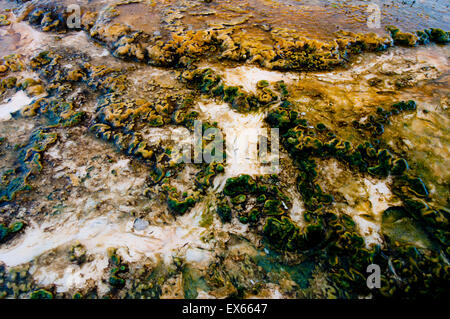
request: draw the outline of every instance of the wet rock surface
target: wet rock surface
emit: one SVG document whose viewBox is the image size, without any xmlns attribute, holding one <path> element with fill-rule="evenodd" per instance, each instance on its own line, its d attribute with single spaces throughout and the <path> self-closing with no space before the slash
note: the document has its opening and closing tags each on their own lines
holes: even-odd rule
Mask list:
<svg viewBox="0 0 450 319">
<path fill-rule="evenodd" d="M 397 27 L 367 29 L 367 5 L 356 1 L 80 1 L 80 26 L 68 27 L 70 1 L 0 1 L 0 6 L 0 298 L 357 298 L 415 298 L 426 295 L 445 296 L 449 288 L 449 157 L 448 123 L 449 69 L 449 22 L 440 18 L 449 5 L 437 0 L 435 6 L 381 1 L 383 23 Z M 253 147 L 256 142 L 243 136 L 246 128 L 260 133 L 271 128 L 279 129 L 280 171 L 266 174 L 267 163 L 242 161 L 237 146 Z M 226 157 L 224 162 L 190 162 L 178 151 L 193 141 L 200 121 L 203 134 L 199 148 Z M 378 264 L 382 270 L 382 289 L 372 290 L 366 286 L 367 265 Z M 225 140 L 224 147 L 214 138 L 220 133 Z"/>
</svg>

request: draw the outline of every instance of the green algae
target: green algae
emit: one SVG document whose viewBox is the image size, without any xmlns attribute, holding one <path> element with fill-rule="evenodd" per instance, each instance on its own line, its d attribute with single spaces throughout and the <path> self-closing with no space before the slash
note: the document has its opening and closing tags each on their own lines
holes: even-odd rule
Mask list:
<svg viewBox="0 0 450 319">
<path fill-rule="evenodd" d="M 56 142 L 57 137 L 57 133 L 47 133 L 48 129 L 41 129 L 34 132 L 26 145 L 24 145 L 18 149 L 18 153 L 17 160 L 20 164 L 16 167 L 10 170 L 3 172 L 1 177 L 0 192 L 0 202 L 10 201 L 14 199 L 19 192 L 29 190 L 31 187 L 29 180 L 32 176 L 39 173 L 42 169 L 41 157 L 43 152 L 52 144 Z"/>
<path fill-rule="evenodd" d="M 4 225 L 5 224 L 0 224 L 0 243 L 6 242 L 8 240 L 14 236 L 22 230 L 25 226 L 26 225 L 22 222 L 19 221 L 12 223 L 8 226 Z"/>
<path fill-rule="evenodd" d="M 228 205 L 224 204 L 221 204 L 217 206 L 217 213 L 219 216 L 222 222 L 230 222 L 232 218 L 232 211 L 230 207 Z"/>
<path fill-rule="evenodd" d="M 255 258 L 258 265 L 263 268 L 265 272 L 273 274 L 273 273 L 280 274 L 284 275 L 285 273 L 289 274 L 289 278 L 293 280 L 298 286 L 301 290 L 307 289 L 310 285 L 310 281 L 315 265 L 311 260 L 307 261 L 300 262 L 299 264 L 291 264 L 280 260 L 282 256 L 275 251 L 271 250 L 267 250 L 258 254 Z"/>
<path fill-rule="evenodd" d="M 38 289 L 40 290 L 33 291 L 30 296 L 30 299 L 53 299 L 53 295 L 51 292 L 44 289 Z"/>
<path fill-rule="evenodd" d="M 223 194 L 229 198 L 231 205 L 229 206 L 224 202 L 220 204 L 220 213 L 218 207 L 218 214 L 224 214 L 228 220 L 232 215 L 236 215 L 242 223 L 249 223 L 256 225 L 263 216 L 285 215 L 291 200 L 275 185 L 270 185 L 268 178 L 259 178 L 256 180 L 249 175 L 244 174 L 234 178 L 227 179 L 223 192 Z M 255 201 L 249 209 L 246 203 Z M 233 210 L 237 212 L 233 214 Z"/>
</svg>

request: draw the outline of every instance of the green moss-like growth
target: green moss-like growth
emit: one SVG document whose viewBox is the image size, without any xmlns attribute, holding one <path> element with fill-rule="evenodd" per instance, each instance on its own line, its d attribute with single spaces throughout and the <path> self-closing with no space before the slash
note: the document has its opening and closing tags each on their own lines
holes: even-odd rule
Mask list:
<svg viewBox="0 0 450 319">
<path fill-rule="evenodd" d="M 16 87 L 17 82 L 17 78 L 15 77 L 8 77 L 6 78 L 1 80 L 0 85 L 0 92 L 3 92 L 4 89 L 11 89 Z"/>
<path fill-rule="evenodd" d="M 437 28 L 432 28 L 428 30 L 428 32 L 430 40 L 439 44 L 445 44 L 450 42 L 450 33 Z"/>
<path fill-rule="evenodd" d="M 289 110 L 289 102 L 285 101 L 286 103 L 283 102 L 282 106 L 269 113 L 266 121 L 273 127 L 279 128 L 282 133 L 283 133 L 288 129 L 295 126 L 295 125 L 299 124 L 300 120 L 298 118 L 298 113 L 294 111 Z"/>
<path fill-rule="evenodd" d="M 181 215 L 185 213 L 195 205 L 198 199 L 193 195 L 189 196 L 187 193 L 179 194 L 176 188 L 168 184 L 163 184 L 163 191 L 167 196 L 167 201 L 168 207 L 170 212 Z"/>
<path fill-rule="evenodd" d="M 30 296 L 31 299 L 53 299 L 53 295 L 51 292 L 44 289 L 38 289 L 40 290 L 33 291 Z"/>
<path fill-rule="evenodd" d="M 108 26 L 93 29 L 91 36 L 100 41 L 110 35 L 115 40 L 107 44 L 116 56 L 123 58 L 135 57 L 154 65 L 189 67 L 189 71 L 183 72 L 182 80 L 201 94 L 223 100 L 242 113 L 255 110 L 281 100 L 281 106 L 270 111 L 266 122 L 281 129 L 283 146 L 298 169 L 298 187 L 306 206 L 304 227 L 300 228 L 284 214 L 289 210 L 289 201 L 279 189 L 287 186 L 274 179 L 270 181 L 245 175 L 227 180 L 217 211 L 222 221 L 230 221 L 233 214 L 254 229 L 264 223 L 264 236 L 268 244 L 283 251 L 304 252 L 302 258 L 312 258 L 328 276 L 327 280 L 338 290 L 338 295 L 346 297 L 365 296 L 368 292 L 365 282 L 365 265 L 374 262 L 379 251 L 366 249 L 351 218 L 343 214 L 337 215 L 330 211 L 333 197 L 325 193 L 317 182 L 316 158 L 335 158 L 350 168 L 382 178 L 393 175 L 405 207 L 406 214 L 435 228 L 435 237 L 444 247 L 442 254 L 448 253 L 448 210 L 433 208 L 415 197 L 428 197 L 428 190 L 420 179 L 409 175 L 407 162 L 392 155 L 382 141 L 368 140 L 356 146 L 340 138 L 322 123 L 310 123 L 297 114 L 286 99 L 289 94 L 284 83 L 278 82 L 273 91 L 268 81 L 257 82 L 257 94 L 245 93 L 241 87 L 226 86 L 220 76 L 210 69 L 194 69 L 196 59 L 205 54 L 211 55 L 219 51 L 219 58 L 229 58 L 239 62 L 249 59 L 270 69 L 291 70 L 325 70 L 345 63 L 349 53 L 385 50 L 391 43 L 373 34 L 346 34 L 332 43 L 313 41 L 295 35 L 288 40 L 275 31 L 271 33 L 273 48 L 268 48 L 263 52 L 256 48 L 249 49 L 244 43 L 234 43 L 233 35 L 215 30 L 175 35 L 169 42 L 160 41 L 144 53 L 137 42 L 143 33 L 130 31 L 129 27 L 118 24 L 116 34 L 107 33 L 113 29 Z M 197 114 L 173 101 L 163 101 L 155 105 L 146 101 L 123 99 L 116 93 L 125 91 L 128 84 L 121 71 L 104 66 L 94 66 L 88 63 L 76 66 L 70 73 L 60 66 L 62 58 L 52 52 L 44 52 L 32 60 L 31 67 L 49 82 L 48 91 L 61 96 L 73 90 L 72 85 L 83 83 L 100 95 L 98 107 L 92 120 L 91 131 L 98 137 L 115 145 L 120 152 L 143 162 L 150 170 L 149 184 L 166 182 L 176 171 L 169 166 L 171 151 L 147 143 L 137 130 L 149 126 L 161 126 L 170 123 L 192 127 Z M 425 252 L 426 257 L 433 256 L 431 262 L 412 252 L 400 257 L 395 245 L 387 240 L 387 246 L 382 255 L 386 260 L 392 256 L 395 269 L 400 269 L 399 276 L 411 275 L 426 283 L 400 284 L 387 274 L 387 296 L 395 289 L 403 289 L 406 296 L 411 291 L 420 291 L 435 287 L 435 283 L 415 273 L 416 268 L 425 269 L 425 274 L 438 273 L 437 277 L 446 283 L 448 270 L 436 256 Z M 53 102 L 45 99 L 26 109 L 47 117 L 52 125 L 67 126 L 80 123 L 82 116 L 72 112 L 75 106 L 58 98 Z M 26 149 L 26 159 L 21 166 L 3 175 L 0 195 L 6 194 L 5 200 L 26 182 L 27 171 L 37 172 L 41 167 L 41 153 L 32 147 Z M 127 267 L 114 252 L 110 257 L 111 273 L 108 281 L 114 288 L 133 287 L 139 296 L 158 297 L 161 292 L 151 282 L 134 286 L 126 275 Z M 395 44 L 411 46 L 432 41 L 439 43 L 448 42 L 448 32 L 436 29 L 427 30 L 416 35 L 402 32 L 396 28 L 390 28 Z M 380 107 L 363 127 L 377 136 L 382 135 L 390 117 L 405 110 L 415 110 L 415 103 L 401 102 L 387 111 Z M 59 12 L 37 7 L 27 16 L 30 22 L 39 26 L 45 31 L 62 31 Z M 197 195 L 181 194 L 163 184 L 163 188 L 170 211 L 179 215 L 187 212 L 198 200 Z M 202 166 L 195 180 L 196 188 L 203 194 L 211 186 L 213 177 L 224 169 L 222 165 Z M 197 288 L 191 272 L 178 263 L 176 268 L 183 271 L 183 289 L 186 297 L 197 297 Z M 17 78 L 2 79 L 2 88 L 29 88 L 29 82 L 17 83 Z M 233 282 L 239 279 L 232 278 L 233 283 L 239 297 L 243 296 L 243 288 Z M 6 64 L 0 73 L 14 72 L 13 68 Z M 0 226 L 0 235 L 9 232 L 11 227 Z M 74 249 L 69 257 L 77 262 Z M 161 275 L 157 281 L 162 284 L 165 279 Z M 427 263 L 416 266 L 415 261 Z M 142 294 L 154 288 L 155 292 Z"/>
<path fill-rule="evenodd" d="M 246 200 L 247 199 L 246 195 L 242 194 L 238 194 L 240 195 L 237 195 L 231 199 L 232 204 L 235 205 L 243 204 Z"/>
<path fill-rule="evenodd" d="M 416 34 L 418 38 L 418 44 L 424 45 L 429 43 L 430 42 L 430 38 L 428 32 L 424 31 L 417 31 Z"/>
<path fill-rule="evenodd" d="M 289 95 L 289 90 L 288 92 L 287 87 L 283 80 L 276 82 L 276 88 L 281 94 L 281 100 L 285 100 Z"/>
<path fill-rule="evenodd" d="M 222 204 L 217 206 L 217 213 L 219 216 L 222 222 L 230 222 L 232 218 L 232 213 L 231 209 L 228 205 L 224 204 Z"/>
<path fill-rule="evenodd" d="M 368 116 L 366 121 L 362 123 L 356 120 L 352 122 L 353 127 L 354 127 L 361 131 L 364 130 L 370 133 L 373 137 L 382 135 L 384 132 L 384 125 L 390 124 L 390 119 L 393 115 L 397 115 L 403 112 L 416 110 L 417 106 L 415 101 L 410 100 L 408 101 L 401 101 L 393 104 L 390 108 L 390 110 L 385 110 L 384 108 L 380 107 L 377 108 L 376 114 L 370 115 Z"/>
<path fill-rule="evenodd" d="M 195 185 L 202 191 L 204 191 L 212 185 L 213 180 L 215 176 L 223 172 L 224 171 L 224 167 L 221 163 L 217 163 L 215 162 L 210 164 L 203 168 L 200 172 L 196 174 L 195 181 Z"/>
<path fill-rule="evenodd" d="M 8 20 L 6 15 L 2 14 L 0 14 L 0 26 L 6 26 L 11 24 L 12 23 Z"/>
<path fill-rule="evenodd" d="M 232 209 L 242 223 L 251 223 L 253 227 L 263 218 L 270 216 L 277 216 L 284 215 L 289 208 L 290 200 L 280 189 L 276 184 L 278 181 L 271 176 L 259 177 L 255 180 L 248 175 L 242 175 L 237 177 L 228 179 L 224 189 L 223 194 L 229 197 L 232 204 Z"/>
<path fill-rule="evenodd" d="M 247 194 L 255 192 L 256 188 L 256 184 L 254 180 L 251 176 L 247 175 L 241 175 L 241 176 L 233 178 L 228 179 L 224 188 L 224 194 L 230 196 L 235 196 L 241 194 Z"/>
<path fill-rule="evenodd" d="M 401 175 L 409 169 L 409 168 L 408 164 L 406 160 L 401 158 L 402 159 L 398 159 L 393 162 L 393 166 L 391 172 L 394 175 Z"/>
<path fill-rule="evenodd" d="M 269 82 L 266 80 L 261 80 L 257 82 L 257 88 L 264 88 L 269 86 Z"/>
<path fill-rule="evenodd" d="M 401 32 L 397 27 L 393 26 L 388 26 L 387 29 L 390 33 L 393 40 L 394 40 L 394 44 L 398 45 L 409 46 L 413 46 L 417 43 L 418 44 L 426 44 L 430 42 L 434 42 L 440 44 L 445 44 L 450 42 L 450 33 L 437 28 L 432 28 L 421 31 L 417 31 L 416 34 Z"/>
<path fill-rule="evenodd" d="M 125 280 L 115 275 L 111 275 L 109 278 L 108 282 L 114 287 L 119 288 L 123 287 L 125 284 Z"/>
<path fill-rule="evenodd" d="M 85 116 L 85 112 L 81 111 L 79 112 L 75 111 L 72 103 L 70 103 L 54 99 L 42 98 L 38 100 L 22 109 L 22 115 L 27 116 L 33 116 L 39 114 L 44 115 L 49 121 L 49 125 L 56 125 L 64 127 L 70 127 L 78 124 L 82 121 Z"/>
<path fill-rule="evenodd" d="M 110 249 L 112 248 L 108 249 L 109 262 L 111 267 L 110 274 L 108 281 L 113 288 L 119 289 L 123 288 L 126 282 L 124 278 L 122 278 L 124 274 L 128 272 L 128 267 L 126 264 L 122 263 L 121 257 L 116 253 L 116 249 Z"/>
<path fill-rule="evenodd" d="M 444 264 L 443 256 L 436 252 L 425 249 L 420 249 L 411 245 L 405 245 L 390 251 L 392 255 L 390 265 L 385 261 L 380 260 L 382 266 L 381 289 L 372 291 L 376 297 L 387 298 L 401 298 L 414 299 L 422 297 L 427 297 L 432 290 L 433 297 L 438 298 L 446 296 L 448 292 L 448 285 L 450 281 L 449 271 L 450 267 Z M 401 276 L 401 282 L 397 281 L 397 276 Z M 395 275 L 392 271 L 395 270 Z"/>
<path fill-rule="evenodd" d="M 0 224 L 0 243 L 2 243 L 7 237 L 10 233 L 9 228 L 4 225 L 5 224 Z"/>
<path fill-rule="evenodd" d="M 32 187 L 28 183 L 28 179 L 33 175 L 39 173 L 42 169 L 41 154 L 52 144 L 56 141 L 57 137 L 56 133 L 46 133 L 46 129 L 34 131 L 27 144 L 21 147 L 18 154 L 18 160 L 19 166 L 11 170 L 6 171 L 1 175 L 0 188 L 0 202 L 13 200 L 18 192 L 28 190 Z"/>
<path fill-rule="evenodd" d="M 413 178 L 408 178 L 409 190 L 419 197 L 427 197 L 429 193 L 427 188 L 422 180 L 422 179 L 415 177 Z"/>
<path fill-rule="evenodd" d="M 139 132 L 135 132 L 137 128 L 155 124 L 151 121 L 156 117 L 161 117 L 157 113 L 158 107 L 144 100 L 125 99 L 120 95 L 111 93 L 103 95 L 99 98 L 98 105 L 98 112 L 94 120 L 89 129 L 97 137 L 114 144 L 117 149 L 124 154 L 132 157 L 141 161 L 149 167 L 150 171 L 149 176 L 151 186 L 152 185 L 162 182 L 164 177 L 169 176 L 174 165 L 175 159 L 173 159 L 170 149 L 163 148 L 158 144 L 153 146 L 147 142 Z M 204 171 L 202 175 L 205 179 L 198 177 L 198 187 L 204 186 L 206 188 L 212 177 L 210 173 Z M 167 122 L 175 121 L 171 115 L 168 114 L 162 117 L 161 125 Z M 181 122 L 186 125 L 194 119 L 191 115 L 185 117 Z M 171 202 L 172 207 L 178 206 L 176 202 Z M 217 165 L 213 170 L 220 169 Z"/>
<path fill-rule="evenodd" d="M 213 69 L 206 68 L 202 69 L 189 70 L 182 73 L 181 80 L 187 84 L 187 85 L 196 89 L 201 93 L 210 95 L 212 97 L 220 98 L 227 103 L 234 109 L 239 112 L 247 112 L 261 108 L 279 100 L 279 98 L 277 94 L 269 88 L 269 82 L 264 80 L 257 82 L 257 95 L 242 91 L 241 87 L 233 86 L 228 86 L 224 84 L 220 76 L 214 73 Z M 283 96 L 288 95 L 284 85 L 284 88 L 281 92 Z"/>
<path fill-rule="evenodd" d="M 326 130 L 326 126 L 322 123 L 318 123 L 316 126 L 316 128 L 320 131 L 324 131 Z"/>
<path fill-rule="evenodd" d="M 79 292 L 75 293 L 72 297 L 72 299 L 83 299 L 83 295 Z"/>
<path fill-rule="evenodd" d="M 9 226 L 9 230 L 11 233 L 15 233 L 21 231 L 24 227 L 24 223 L 22 222 L 16 222 L 14 223 Z"/>
<path fill-rule="evenodd" d="M 264 227 L 264 234 L 271 244 L 275 247 L 279 249 L 286 249 L 293 250 L 297 246 L 295 242 L 298 237 L 299 229 L 289 218 L 285 217 L 281 217 L 281 219 L 277 219 L 272 217 L 268 218 Z"/>
<path fill-rule="evenodd" d="M 184 199 L 180 200 L 177 199 L 170 196 L 169 195 L 167 202 L 169 210 L 174 213 L 177 214 L 181 215 L 185 213 L 191 208 L 195 205 L 196 201 L 193 197 L 190 196 Z"/>
<path fill-rule="evenodd" d="M 413 46 L 417 44 L 418 39 L 416 35 L 411 33 L 406 33 L 401 31 L 396 27 L 392 26 L 388 26 L 387 29 L 391 34 L 392 39 L 393 38 L 395 46 L 396 45 L 409 46 Z"/>
<path fill-rule="evenodd" d="M 264 203 L 263 212 L 264 214 L 268 216 L 271 216 L 283 214 L 284 210 L 283 211 L 281 201 L 277 200 L 268 200 Z"/>
<path fill-rule="evenodd" d="M 268 87 L 258 88 L 257 98 L 258 102 L 264 105 L 270 104 L 277 101 L 278 100 L 278 96 L 270 89 Z"/>
<path fill-rule="evenodd" d="M 324 193 L 320 186 L 312 181 L 304 174 L 303 176 L 299 177 L 298 189 L 302 197 L 306 207 L 310 210 L 315 210 L 321 208 L 324 204 L 327 205 L 334 201 L 333 197 L 329 194 Z"/>
<path fill-rule="evenodd" d="M 78 242 L 72 246 L 69 251 L 69 260 L 80 265 L 86 261 L 86 250 L 84 246 L 80 243 Z"/>
<path fill-rule="evenodd" d="M 394 243 L 388 243 L 389 248 L 380 252 L 380 248 L 366 249 L 364 240 L 358 233 L 356 225 L 349 217 L 336 215 L 326 210 L 333 197 L 324 193 L 315 181 L 317 174 L 314 158 L 326 158 L 333 157 L 354 169 L 382 178 L 393 175 L 394 184 L 392 188 L 395 194 L 401 198 L 406 206 L 402 209 L 406 218 L 413 218 L 437 244 L 447 248 L 450 237 L 448 230 L 449 214 L 443 209 L 432 209 L 423 201 L 412 199 L 410 195 L 428 198 L 428 190 L 421 179 L 411 175 L 407 161 L 401 158 L 395 158 L 386 148 L 382 148 L 379 140 L 367 141 L 355 146 L 349 142 L 340 139 L 328 129 L 319 123 L 314 129 L 306 120 L 296 118 L 298 114 L 290 112 L 288 103 L 270 111 L 266 120 L 273 127 L 279 127 L 281 132 L 281 142 L 292 158 L 299 171 L 298 188 L 308 211 L 304 214 L 306 225 L 302 230 L 286 217 L 271 217 L 267 219 L 264 229 L 265 238 L 270 245 L 279 250 L 302 251 L 306 250 L 323 261 L 323 254 L 327 255 L 325 259 L 330 269 L 329 280 L 336 289 L 340 297 L 348 298 L 371 293 L 365 283 L 367 266 L 372 263 L 385 262 L 384 256 L 395 255 L 400 246 Z M 368 117 L 369 122 L 357 127 L 374 131 L 376 136 L 382 134 L 384 125 L 389 124 L 390 117 L 401 112 L 417 110 L 415 101 L 402 101 L 392 105 L 389 112 L 380 107 L 375 115 Z M 417 292 L 415 285 L 426 291 L 416 278 L 423 277 L 416 275 L 410 288 L 393 279 L 396 275 L 386 269 L 389 274 L 386 279 L 389 287 L 381 295 L 414 296 Z M 438 282 L 424 280 L 431 286 L 442 287 Z"/>
<path fill-rule="evenodd" d="M 378 165 L 371 167 L 368 168 L 368 172 L 373 175 L 381 177 L 386 177 L 389 175 L 391 167 L 392 167 L 392 156 L 389 152 L 388 150 L 384 149 L 379 151 L 377 155 L 378 161 Z"/>
<path fill-rule="evenodd" d="M 278 249 L 292 251 L 309 249 L 320 243 L 324 238 L 324 231 L 323 226 L 318 223 L 311 223 L 302 231 L 290 218 L 283 216 L 280 219 L 272 217 L 268 218 L 263 228 L 264 236 L 272 246 Z"/>
</svg>

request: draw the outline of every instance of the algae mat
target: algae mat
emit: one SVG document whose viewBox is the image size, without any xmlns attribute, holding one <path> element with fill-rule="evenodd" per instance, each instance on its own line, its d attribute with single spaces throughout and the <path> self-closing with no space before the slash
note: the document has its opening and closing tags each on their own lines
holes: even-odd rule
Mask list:
<svg viewBox="0 0 450 319">
<path fill-rule="evenodd" d="M 329 1 L 314 0 L 142 1 L 12 1 L 0 0 L 0 298 L 396 298 L 445 297 L 450 291 L 450 199 L 449 80 L 450 33 L 449 6 L 445 1 Z"/>
</svg>

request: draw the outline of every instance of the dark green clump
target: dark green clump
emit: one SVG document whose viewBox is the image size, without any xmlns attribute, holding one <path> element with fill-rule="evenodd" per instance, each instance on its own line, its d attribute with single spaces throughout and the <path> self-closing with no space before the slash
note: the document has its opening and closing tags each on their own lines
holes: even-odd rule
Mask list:
<svg viewBox="0 0 450 319">
<path fill-rule="evenodd" d="M 391 254 L 390 265 L 386 259 L 379 259 L 379 264 L 382 268 L 381 273 L 381 288 L 373 290 L 375 297 L 388 298 L 414 299 L 418 298 L 429 297 L 431 292 L 433 293 L 433 298 L 441 298 L 447 296 L 450 280 L 450 266 L 446 265 L 443 258 L 439 253 L 425 249 L 421 249 L 411 245 L 405 245 L 385 252 Z M 396 276 L 392 272 L 395 271 Z"/>
<path fill-rule="evenodd" d="M 412 46 L 416 45 L 418 39 L 416 35 L 411 33 L 406 33 L 401 31 L 396 27 L 392 26 L 388 26 L 387 29 L 390 33 L 395 45 L 406 46 Z"/>
<path fill-rule="evenodd" d="M 212 185 L 213 180 L 216 175 L 221 173 L 224 171 L 224 167 L 222 164 L 214 162 L 204 167 L 200 172 L 196 174 L 195 180 L 195 184 L 197 188 L 198 188 L 202 191 L 204 191 Z"/>
<path fill-rule="evenodd" d="M 426 31 L 429 35 L 430 40 L 439 44 L 445 44 L 450 42 L 450 33 L 437 28 L 432 28 Z"/>
<path fill-rule="evenodd" d="M 109 261 L 112 268 L 111 267 L 110 273 L 109 280 L 108 280 L 111 286 L 118 289 L 123 288 L 125 284 L 125 280 L 123 277 L 124 274 L 128 272 L 128 266 L 121 261 L 121 256 L 117 255 L 115 250 L 111 250 L 110 252 L 109 250 Z"/>
<path fill-rule="evenodd" d="M 74 126 L 78 124 L 83 120 L 85 116 L 85 112 L 80 111 L 80 112 L 75 111 L 73 104 L 55 99 L 51 99 L 41 98 L 33 103 L 33 104 L 25 108 L 22 112 L 22 114 L 27 115 L 31 115 L 40 114 L 45 116 L 48 120 L 50 125 L 56 125 L 64 127 L 69 127 Z"/>
<path fill-rule="evenodd" d="M 281 100 L 285 100 L 289 95 L 289 90 L 288 92 L 287 87 L 284 81 L 278 81 L 276 84 L 276 88 L 278 89 L 281 94 Z"/>
<path fill-rule="evenodd" d="M 416 195 L 420 197 L 427 197 L 429 193 L 427 188 L 422 180 L 422 179 L 415 177 L 413 178 L 408 178 L 409 189 Z"/>
<path fill-rule="evenodd" d="M 31 293 L 30 298 L 33 299 L 53 299 L 53 295 L 51 292 L 44 289 L 40 289 Z"/>
<path fill-rule="evenodd" d="M 280 215 L 284 213 L 284 210 L 282 209 L 282 205 L 280 201 L 278 200 L 277 200 L 272 199 L 268 200 L 264 203 L 263 210 L 264 215 L 269 216 L 276 215 Z"/>
<path fill-rule="evenodd" d="M 246 195 L 242 194 L 238 194 L 240 195 L 237 195 L 231 199 L 232 204 L 235 205 L 241 204 L 245 202 L 247 198 Z"/>
<path fill-rule="evenodd" d="M 409 167 L 407 162 L 405 159 L 399 158 L 401 159 L 398 159 L 393 162 L 393 166 L 391 172 L 394 175 L 401 175 L 409 169 Z"/>
<path fill-rule="evenodd" d="M 366 284 L 365 270 L 368 265 L 373 263 L 376 250 L 367 250 L 364 246 L 364 240 L 356 230 L 355 224 L 349 216 L 344 215 L 340 217 L 325 210 L 321 210 L 314 212 L 305 213 L 306 226 L 301 229 L 287 217 L 275 218 L 268 218 L 264 227 L 264 235 L 269 244 L 275 249 L 301 252 L 310 259 L 320 261 L 329 272 L 329 282 L 337 289 L 338 297 L 354 297 L 359 294 L 368 294 L 369 290 Z"/>
<path fill-rule="evenodd" d="M 395 45 L 409 46 L 413 46 L 417 44 L 427 44 L 431 42 L 434 42 L 438 44 L 445 44 L 450 42 L 450 33 L 437 28 L 426 29 L 422 31 L 418 31 L 414 34 L 400 31 L 398 27 L 392 26 L 388 26 L 387 29 L 390 33 Z"/>
<path fill-rule="evenodd" d="M 253 193 L 256 189 L 256 184 L 254 180 L 248 175 L 242 175 L 240 176 L 235 178 L 231 178 L 226 181 L 226 184 L 224 188 L 224 194 L 230 196 L 235 196 L 241 194 L 246 194 Z"/>
<path fill-rule="evenodd" d="M 72 299 L 83 299 L 83 295 L 79 292 L 75 293 L 72 297 Z"/>
<path fill-rule="evenodd" d="M 31 177 L 39 173 L 42 169 L 42 164 L 41 160 L 42 154 L 48 147 L 56 141 L 57 137 L 57 133 L 47 133 L 50 129 L 39 129 L 33 132 L 27 144 L 22 146 L 18 150 L 18 154 L 17 161 L 19 165 L 13 169 L 5 171 L 1 176 L 0 187 L 0 202 L 9 201 L 13 200 L 18 193 L 22 191 L 30 190 L 31 186 L 28 182 Z"/>
<path fill-rule="evenodd" d="M 232 213 L 231 209 L 228 205 L 224 204 L 225 205 L 219 205 L 217 208 L 217 213 L 219 216 L 222 222 L 230 222 L 232 218 Z"/>
<path fill-rule="evenodd" d="M 174 213 L 177 214 L 181 215 L 194 206 L 196 202 L 194 198 L 192 197 L 188 197 L 184 199 L 180 200 L 177 199 L 169 196 L 167 202 L 169 210 Z"/>
<path fill-rule="evenodd" d="M 279 249 L 292 251 L 309 249 L 318 244 L 324 239 L 323 227 L 318 223 L 310 223 L 303 231 L 288 218 L 283 216 L 279 219 L 272 217 L 268 218 L 264 227 L 264 235 L 268 240 L 271 245 Z"/>
<path fill-rule="evenodd" d="M 25 226 L 23 222 L 17 222 L 10 224 L 8 228 L 5 224 L 0 224 L 0 243 L 2 243 L 8 240 L 21 231 L 24 227 Z"/>
<path fill-rule="evenodd" d="M 390 110 L 387 111 L 381 107 L 377 108 L 376 114 L 368 116 L 367 120 L 363 123 L 356 120 L 352 122 L 353 127 L 354 127 L 361 131 L 363 130 L 369 132 L 373 137 L 382 135 L 384 132 L 384 126 L 390 124 L 390 118 L 394 115 L 400 114 L 402 112 L 408 111 L 412 111 L 416 110 L 417 106 L 415 102 L 411 100 L 407 101 L 403 101 L 395 103 L 391 106 Z"/>
<path fill-rule="evenodd" d="M 256 226 L 260 219 L 269 216 L 278 216 L 285 215 L 291 200 L 282 192 L 277 184 L 279 179 L 268 176 L 264 177 L 258 177 L 256 180 L 248 175 L 241 175 L 234 178 L 229 178 L 226 183 L 223 194 L 229 197 L 232 205 L 232 210 L 236 212 L 236 217 L 243 223 L 249 223 Z"/>
</svg>

